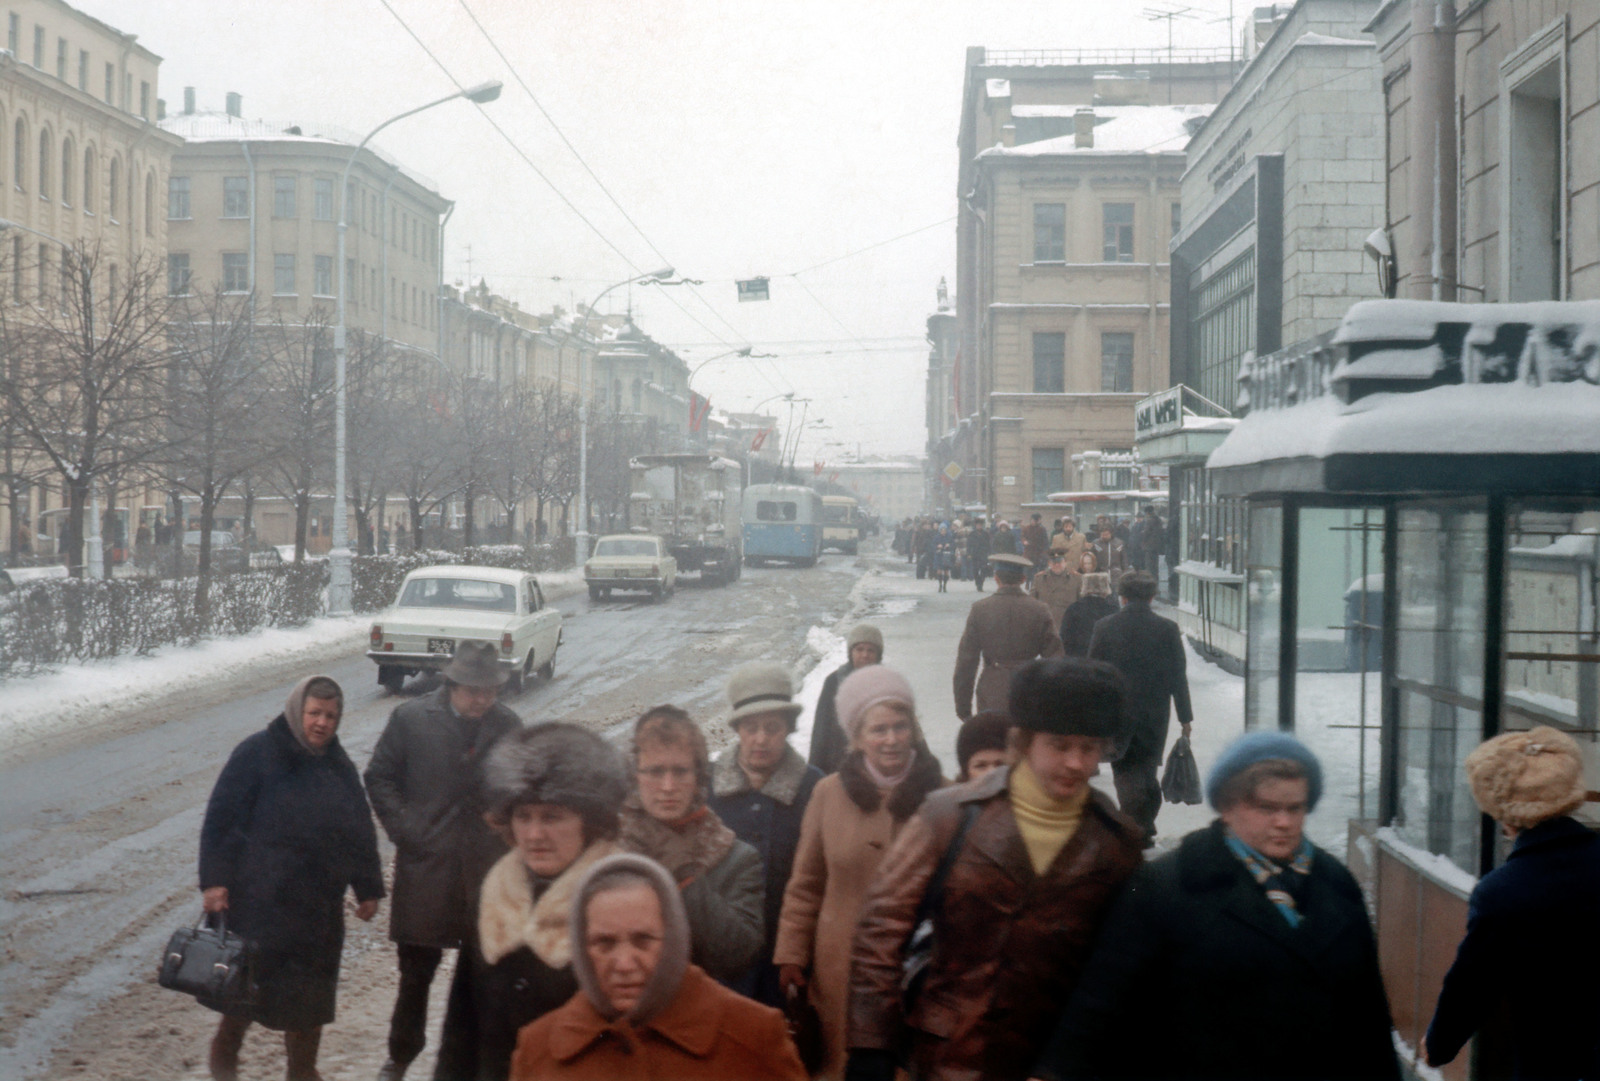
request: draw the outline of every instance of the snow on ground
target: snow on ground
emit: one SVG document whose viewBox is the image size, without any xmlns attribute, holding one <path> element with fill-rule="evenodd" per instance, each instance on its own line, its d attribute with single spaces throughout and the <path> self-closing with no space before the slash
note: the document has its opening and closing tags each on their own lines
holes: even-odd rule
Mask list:
<svg viewBox="0 0 1600 1081">
<path fill-rule="evenodd" d="M 330 650 L 356 650 L 372 624 L 370 616 L 319 619 L 300 628 L 267 628 L 242 636 L 210 639 L 189 647 L 173 646 L 146 656 L 128 656 L 7 682 L 0 711 L 0 754 L 35 740 L 97 723 L 111 709 L 128 712 L 152 706 L 176 694 L 214 688 L 220 683 L 245 677 L 265 665 L 326 656 Z"/>
<path fill-rule="evenodd" d="M 808 632 L 807 649 L 816 655 L 817 660 L 805 675 L 797 699 L 805 707 L 798 720 L 796 731 L 790 736 L 789 743 L 803 756 L 808 756 L 815 712 L 823 684 L 829 674 L 845 662 L 847 655 L 845 638 L 830 630 L 814 626 Z"/>
</svg>

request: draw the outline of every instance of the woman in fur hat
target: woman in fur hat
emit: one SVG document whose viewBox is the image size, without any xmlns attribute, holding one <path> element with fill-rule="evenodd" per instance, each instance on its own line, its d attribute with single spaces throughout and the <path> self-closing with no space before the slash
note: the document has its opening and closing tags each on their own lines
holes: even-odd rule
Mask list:
<svg viewBox="0 0 1600 1081">
<path fill-rule="evenodd" d="M 820 1017 L 825 1049 L 822 1077 L 842 1077 L 846 1054 L 846 1012 L 850 971 L 850 946 L 862 903 L 877 867 L 897 835 L 928 793 L 943 785 L 938 763 L 923 741 L 911 687 L 900 673 L 882 664 L 857 670 L 841 683 L 837 701 L 839 721 L 849 738 L 850 750 L 837 772 L 817 783 L 802 823 L 800 842 L 781 911 L 774 957 L 785 993 L 792 986 L 804 988 Z"/>
<path fill-rule="evenodd" d="M 1466 936 L 1445 981 L 1424 1045 L 1427 1062 L 1435 1067 L 1450 1062 L 1480 1026 L 1505 1012 L 1515 1077 L 1527 1081 L 1567 1081 L 1600 1077 L 1600 1044 L 1594 1020 L 1600 1016 L 1600 988 L 1587 976 L 1600 967 L 1600 837 L 1570 816 L 1586 799 L 1583 756 L 1577 741 L 1552 727 L 1542 726 L 1529 731 L 1505 733 L 1485 742 L 1468 756 L 1465 766 L 1474 797 L 1483 812 L 1498 821 L 1513 844 L 1506 862 L 1482 878 L 1470 895 Z"/>
<path fill-rule="evenodd" d="M 1117 605 L 1111 598 L 1112 578 L 1105 571 L 1081 574 L 1078 598 L 1066 607 L 1060 626 L 1060 634 L 1065 654 L 1069 656 L 1087 657 L 1095 622 L 1118 611 Z M 1085 553 L 1085 564 L 1093 554 Z"/>
<path fill-rule="evenodd" d="M 520 1036 L 511 1074 L 513 1081 L 615 1081 L 620 1078 L 644 1077 L 690 1081 L 801 1081 L 806 1076 L 779 1012 L 722 987 L 690 961 L 690 931 L 680 892 L 667 870 L 646 857 L 623 853 L 597 863 L 583 878 L 571 916 L 575 967 L 582 990 L 562 1007 L 526 1028 Z"/>
<path fill-rule="evenodd" d="M 212 790 L 202 828 L 199 871 L 205 912 L 226 914 L 229 929 L 245 936 L 257 947 L 258 999 L 251 1007 L 227 1007 L 210 1048 L 209 1070 L 216 1081 L 235 1081 L 243 1038 L 253 1022 L 284 1032 L 289 1081 L 315 1081 L 321 1027 L 333 1019 L 344 931 L 344 896 L 353 890 L 360 920 L 372 920 L 384 891 L 375 830 L 361 780 L 336 735 L 343 708 L 342 688 L 328 676 L 311 676 L 295 685 L 280 716 L 236 747 Z"/>
<path fill-rule="evenodd" d="M 475 941 L 461 951 L 450 992 L 434 1081 L 506 1081 L 519 1029 L 568 1000 L 577 989 L 569 920 L 578 882 L 589 867 L 617 850 L 618 811 L 628 790 L 622 762 L 616 750 L 601 737 L 575 724 L 545 723 L 504 737 L 492 750 L 484 767 L 490 820 L 512 846 L 487 874 L 480 892 Z"/>
<path fill-rule="evenodd" d="M 645 855 L 669 869 L 682 892 L 692 935 L 692 959 L 713 977 L 726 983 L 743 978 L 755 963 L 765 938 L 763 919 L 764 873 L 759 852 L 736 836 L 706 804 L 711 788 L 711 767 L 703 733 L 686 712 L 672 705 L 652 707 L 636 723 L 632 744 L 633 786 L 621 809 L 620 848 Z"/>
</svg>

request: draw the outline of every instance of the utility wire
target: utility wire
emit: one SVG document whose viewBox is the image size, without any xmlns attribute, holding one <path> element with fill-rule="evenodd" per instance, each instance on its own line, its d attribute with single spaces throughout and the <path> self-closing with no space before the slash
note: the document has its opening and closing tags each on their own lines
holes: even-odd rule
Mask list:
<svg viewBox="0 0 1600 1081">
<path fill-rule="evenodd" d="M 789 273 L 786 277 L 794 277 L 859 255 L 931 229 L 946 225 L 957 220 L 957 216 L 953 215 L 939 221 L 928 224 L 892 237 Z"/>
</svg>

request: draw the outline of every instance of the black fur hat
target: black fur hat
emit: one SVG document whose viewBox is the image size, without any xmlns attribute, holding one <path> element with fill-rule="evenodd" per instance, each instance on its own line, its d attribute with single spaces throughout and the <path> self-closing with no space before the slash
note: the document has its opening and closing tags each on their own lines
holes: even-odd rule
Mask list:
<svg viewBox="0 0 1600 1081">
<path fill-rule="evenodd" d="M 1075 657 L 1062 657 L 1029 662 L 1014 673 L 1010 686 L 1009 713 L 1013 724 L 1021 728 L 1046 733 L 1119 739 L 1126 728 L 1126 692 L 1124 680 L 1118 671 L 1108 663 Z"/>
<path fill-rule="evenodd" d="M 590 838 L 616 835 L 619 809 L 629 791 L 620 752 L 602 737 L 576 724 L 549 721 L 508 735 L 493 747 L 485 765 L 486 796 L 493 816 L 504 817 L 518 804 L 547 803 L 571 808 L 583 815 Z"/>
</svg>

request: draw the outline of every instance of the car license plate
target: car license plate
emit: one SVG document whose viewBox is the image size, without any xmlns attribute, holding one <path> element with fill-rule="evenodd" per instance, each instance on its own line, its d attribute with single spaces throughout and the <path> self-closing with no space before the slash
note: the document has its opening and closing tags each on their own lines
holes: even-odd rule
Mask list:
<svg viewBox="0 0 1600 1081">
<path fill-rule="evenodd" d="M 428 638 L 428 653 L 452 656 L 455 648 L 455 640 L 440 638 Z"/>
</svg>

